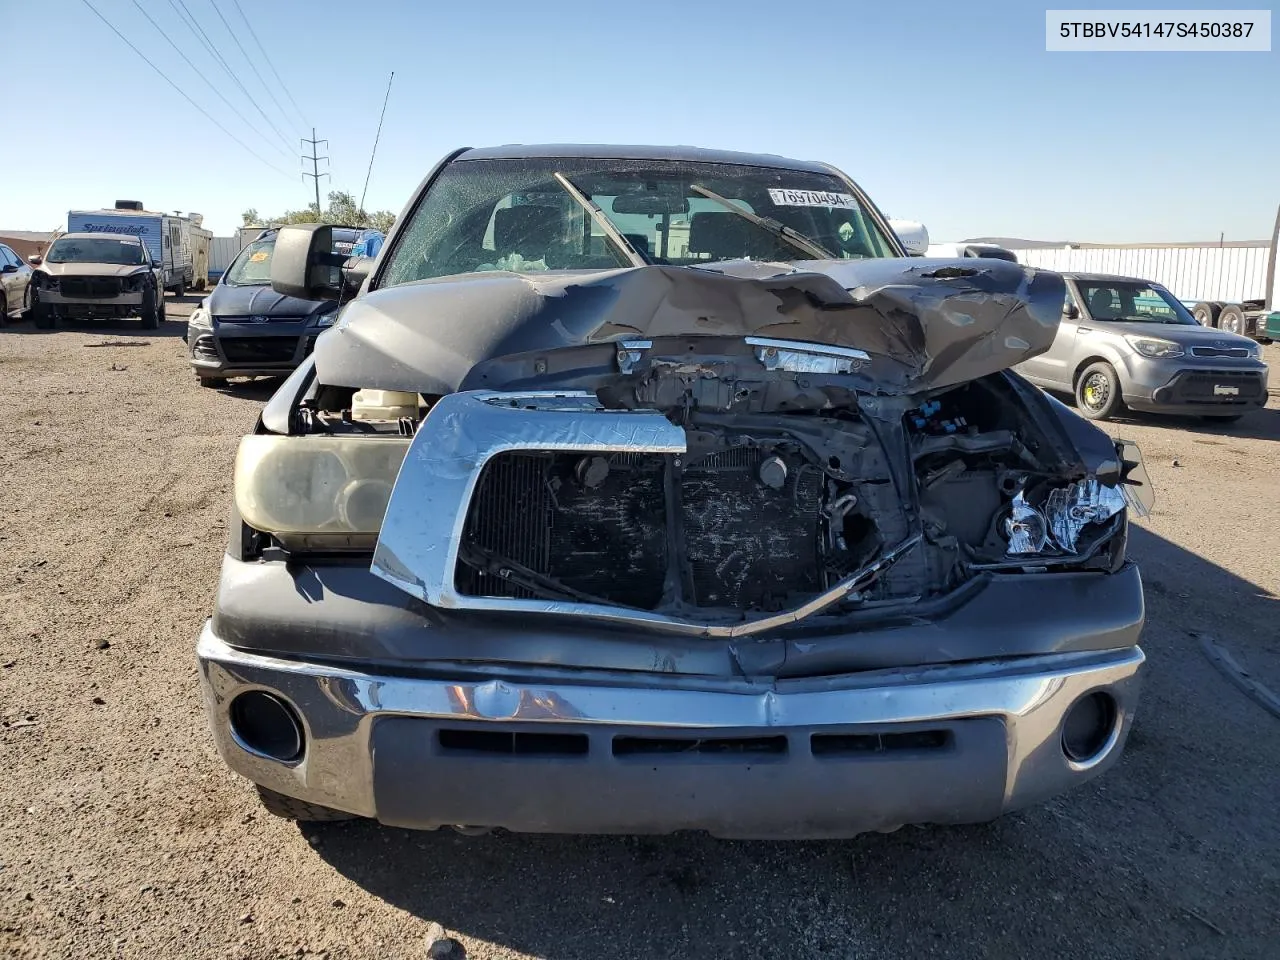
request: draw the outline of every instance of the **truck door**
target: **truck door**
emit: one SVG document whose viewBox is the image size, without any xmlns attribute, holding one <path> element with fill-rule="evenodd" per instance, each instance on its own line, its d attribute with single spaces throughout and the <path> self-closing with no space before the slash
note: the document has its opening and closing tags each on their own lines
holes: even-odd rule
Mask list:
<svg viewBox="0 0 1280 960">
<path fill-rule="evenodd" d="M 1049 384 L 1064 390 L 1071 390 L 1074 366 L 1075 346 L 1081 316 L 1077 294 L 1072 281 L 1068 279 L 1066 283 L 1066 294 L 1063 311 L 1058 331 L 1052 344 L 1048 351 L 1018 365 L 1017 369 L 1039 383 Z"/>
</svg>

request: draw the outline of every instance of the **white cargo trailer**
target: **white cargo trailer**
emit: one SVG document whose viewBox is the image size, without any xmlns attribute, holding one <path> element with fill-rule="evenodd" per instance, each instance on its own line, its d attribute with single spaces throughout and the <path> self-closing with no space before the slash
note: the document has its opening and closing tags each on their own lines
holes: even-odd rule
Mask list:
<svg viewBox="0 0 1280 960">
<path fill-rule="evenodd" d="M 1207 244 L 1120 245 L 1074 244 L 1063 247 L 1014 248 L 1018 261 L 1029 266 L 1061 272 L 1087 272 L 1137 277 L 1162 284 L 1190 308 L 1198 321 L 1205 325 L 1260 338 L 1267 336 L 1266 318 L 1271 311 L 1280 311 L 1280 271 L 1276 268 L 1280 243 L 1280 210 L 1270 241 Z"/>
</svg>

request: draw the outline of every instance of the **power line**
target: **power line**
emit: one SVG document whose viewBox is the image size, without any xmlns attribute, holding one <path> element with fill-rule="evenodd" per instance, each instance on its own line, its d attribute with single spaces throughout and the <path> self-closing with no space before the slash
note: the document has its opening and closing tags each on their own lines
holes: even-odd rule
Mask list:
<svg viewBox="0 0 1280 960">
<path fill-rule="evenodd" d="M 304 125 L 306 121 L 305 116 L 292 96 L 286 84 L 285 84 L 255 32 L 250 22 L 243 11 L 238 0 L 232 0 L 251 36 L 273 74 Z"/>
<path fill-rule="evenodd" d="M 217 0 L 209 0 L 215 13 L 226 29 L 260 84 L 272 101 L 282 118 L 287 119 L 287 115 L 269 86 L 258 71 L 256 67 L 218 6 Z"/>
<path fill-rule="evenodd" d="M 133 4 L 178 54 L 214 92 L 239 119 L 253 130 L 256 135 L 263 137 L 262 132 L 252 124 L 208 78 L 183 51 L 137 0 L 133 0 Z M 282 148 L 271 142 L 272 147 L 284 153 Z"/>
<path fill-rule="evenodd" d="M 185 16 L 184 22 L 203 44 L 214 59 L 240 90 L 266 123 L 288 150 L 292 151 L 292 143 L 289 137 L 281 132 L 274 121 L 269 117 L 249 92 L 188 8 L 183 0 L 170 0 L 169 1 L 176 11 L 180 7 L 179 17 Z"/>
<path fill-rule="evenodd" d="M 247 144 L 229 130 L 190 97 L 123 34 L 100 13 L 89 0 L 82 0 L 88 8 L 144 62 L 149 66 L 191 105 L 219 129 L 262 163 L 286 176 L 290 176 L 288 173 L 260 155 Z"/>
<path fill-rule="evenodd" d="M 329 173 L 319 173 L 318 168 L 318 161 L 324 159 L 327 163 L 329 158 L 317 156 L 317 145 L 324 142 L 327 146 L 328 140 L 315 140 L 315 129 L 312 128 L 312 140 L 302 139 L 302 143 L 311 145 L 312 151 L 311 155 L 303 154 L 302 160 L 312 160 L 313 171 L 309 173 L 303 172 L 303 177 L 311 177 L 314 181 L 317 212 L 318 216 L 322 214 L 323 209 L 320 204 L 319 180 L 321 176 L 329 177 Z"/>
<path fill-rule="evenodd" d="M 363 210 L 363 206 L 378 144 L 391 88 L 394 77 L 394 70 L 390 75 L 382 109 L 380 116 L 374 143 L 367 172 L 366 179 L 357 210 Z"/>
</svg>

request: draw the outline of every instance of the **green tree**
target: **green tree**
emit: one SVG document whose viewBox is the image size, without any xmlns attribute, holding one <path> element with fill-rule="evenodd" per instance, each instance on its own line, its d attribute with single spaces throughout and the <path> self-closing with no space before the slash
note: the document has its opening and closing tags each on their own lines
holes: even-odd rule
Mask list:
<svg viewBox="0 0 1280 960">
<path fill-rule="evenodd" d="M 303 209 L 286 211 L 282 216 L 262 218 L 253 207 L 241 213 L 245 226 L 269 226 L 300 223 L 324 223 L 368 227 L 387 233 L 395 221 L 395 214 L 385 210 L 371 213 L 360 207 L 352 195 L 343 191 L 333 191 L 328 194 L 328 205 L 324 211 L 319 211 L 314 203 Z"/>
</svg>

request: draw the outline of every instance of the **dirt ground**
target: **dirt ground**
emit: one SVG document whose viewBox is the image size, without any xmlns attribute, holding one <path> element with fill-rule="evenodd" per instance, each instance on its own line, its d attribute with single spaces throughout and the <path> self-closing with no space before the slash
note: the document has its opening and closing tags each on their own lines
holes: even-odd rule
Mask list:
<svg viewBox="0 0 1280 960">
<path fill-rule="evenodd" d="M 433 922 L 457 936 L 471 958 L 1275 957 L 1280 954 L 1280 723 L 1209 662 L 1202 644 L 1213 640 L 1263 683 L 1280 692 L 1280 398 L 1231 427 L 1149 418 L 1107 427 L 1141 444 L 1160 500 L 1131 538 L 1148 587 L 1148 681 L 1129 752 L 1120 767 L 1071 795 L 982 827 L 904 830 L 837 843 L 729 843 L 702 838 L 616 839 L 415 834 L 361 823 L 302 829 L 264 814 L 248 784 L 227 772 L 214 750 L 199 701 L 193 643 L 212 601 L 224 538 L 233 451 L 273 385 L 201 389 L 186 366 L 182 336 L 193 301 L 172 302 L 164 329 L 145 333 L 122 324 L 38 334 L 26 323 L 0 331 L 0 906 L 0 955 L 7 957 L 241 957 L 422 958 Z"/>
</svg>

